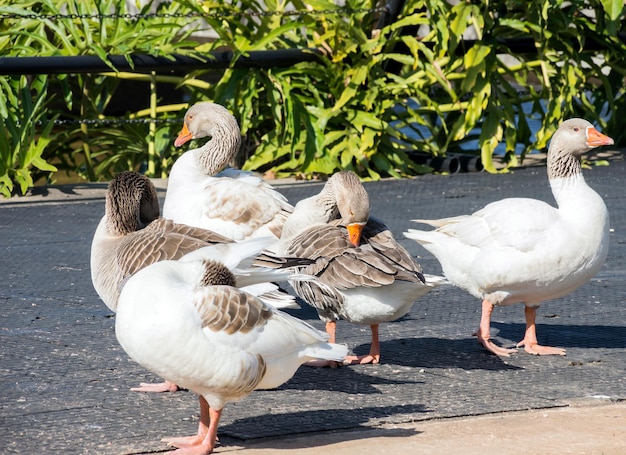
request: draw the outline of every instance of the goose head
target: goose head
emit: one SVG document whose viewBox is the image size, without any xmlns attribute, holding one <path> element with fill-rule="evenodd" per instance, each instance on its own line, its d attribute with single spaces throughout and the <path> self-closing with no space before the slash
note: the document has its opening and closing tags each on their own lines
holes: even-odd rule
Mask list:
<svg viewBox="0 0 626 455">
<path fill-rule="evenodd" d="M 613 139 L 599 132 L 591 123 L 584 119 L 578 118 L 574 118 L 566 120 L 562 123 L 554 134 L 551 140 L 547 159 L 548 174 L 550 179 L 570 176 L 582 173 L 581 164 L 581 156 L 585 153 L 598 146 L 613 145 L 614 143 Z"/>
<path fill-rule="evenodd" d="M 369 197 L 358 176 L 353 171 L 340 171 L 332 175 L 326 185 L 333 194 L 342 223 L 347 228 L 350 241 L 355 246 L 359 246 L 362 231 L 369 218 L 370 206 Z"/>
<path fill-rule="evenodd" d="M 207 137 L 211 138 L 200 150 L 198 158 L 199 162 L 207 174 L 213 175 L 228 165 L 238 151 L 241 143 L 241 133 L 236 118 L 223 106 L 210 102 L 200 102 L 189 108 L 185 115 L 182 129 L 173 144 L 178 147 L 193 139 L 199 139 Z"/>
<path fill-rule="evenodd" d="M 109 183 L 105 203 L 106 227 L 109 232 L 116 235 L 125 235 L 142 229 L 160 216 L 159 202 L 156 190 L 151 181 L 143 175 L 133 171 L 125 171 L 120 173 Z"/>
<path fill-rule="evenodd" d="M 202 286 L 207 286 L 224 285 L 234 287 L 236 286 L 236 279 L 233 273 L 229 270 L 227 266 L 220 262 L 210 259 L 205 259 L 203 262 L 203 273 L 199 285 Z"/>
</svg>

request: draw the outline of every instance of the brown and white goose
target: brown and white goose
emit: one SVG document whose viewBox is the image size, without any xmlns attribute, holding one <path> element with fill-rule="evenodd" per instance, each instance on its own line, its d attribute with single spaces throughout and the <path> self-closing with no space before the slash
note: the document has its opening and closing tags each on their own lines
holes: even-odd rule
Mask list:
<svg viewBox="0 0 626 455">
<path fill-rule="evenodd" d="M 217 243 L 232 242 L 229 238 L 208 230 L 180 224 L 160 217 L 159 201 L 155 188 L 150 179 L 136 172 L 126 171 L 120 173 L 109 183 L 105 198 L 105 212 L 94 234 L 91 249 L 91 275 L 93 284 L 98 294 L 109 309 L 115 312 L 117 307 L 117 301 L 122 285 L 127 278 L 142 268 L 155 262 L 167 259 L 177 259 L 200 248 Z"/>
<path fill-rule="evenodd" d="M 100 297 L 110 310 L 116 312 L 120 291 L 127 279 L 141 269 L 158 261 L 177 259 L 206 246 L 233 242 L 229 238 L 208 230 L 176 223 L 159 216 L 159 203 L 155 187 L 147 177 L 136 172 L 126 171 L 120 173 L 109 183 L 106 194 L 105 213 L 94 234 L 91 249 L 91 274 L 93 286 Z M 271 283 L 262 283 L 246 289 L 250 292 L 261 297 L 264 301 L 277 307 L 298 307 L 294 297 L 279 290 L 278 286 Z M 143 383 L 136 391 L 159 392 L 176 390 L 176 386 L 168 383 L 150 384 Z M 288 264 L 280 258 L 267 258 L 263 265 L 279 268 Z"/>
<path fill-rule="evenodd" d="M 581 155 L 595 147 L 613 144 L 613 140 L 599 132 L 586 120 L 575 118 L 563 122 L 556 131 L 549 146 L 547 166 L 548 179 L 557 204 L 556 208 L 540 200 L 525 198 L 511 198 L 493 202 L 473 214 L 437 220 L 413 220 L 434 226 L 435 230 L 426 231 L 410 229 L 404 236 L 415 240 L 434 255 L 440 261 L 445 276 L 452 283 L 482 300 L 482 315 L 479 327 L 475 334 L 482 345 L 489 351 L 506 357 L 517 350 L 499 347 L 490 340 L 490 322 L 494 305 L 525 304 L 526 330 L 523 340 L 516 347 L 523 346 L 528 353 L 542 355 L 552 354 L 565 355 L 565 349 L 539 345 L 536 334 L 536 310 L 542 302 L 567 295 L 590 280 L 602 266 L 607 255 L 609 242 L 609 215 L 602 198 L 585 183 L 581 167 Z"/>
<path fill-rule="evenodd" d="M 442 278 L 429 276 L 425 279 L 420 266 L 401 245 L 397 243 L 389 229 L 381 222 L 369 216 L 370 207 L 368 194 L 356 174 L 350 171 L 342 171 L 331 176 L 320 193 L 297 203 L 293 212 L 285 224 L 278 249 L 279 254 L 314 260 L 313 264 L 297 268 L 299 273 L 315 276 L 316 280 L 291 283 L 297 294 L 305 301 L 317 309 L 320 318 L 325 321 L 331 341 L 335 341 L 336 321 L 342 319 L 358 324 L 370 325 L 372 334 L 372 341 L 369 354 L 364 356 L 351 356 L 345 360 L 349 363 L 379 363 L 380 357 L 378 327 L 380 323 L 393 321 L 407 314 L 416 300 L 442 282 Z"/>
<path fill-rule="evenodd" d="M 313 359 L 342 360 L 347 353 L 347 347 L 328 343 L 328 336 L 300 320 L 279 311 L 240 289 L 234 287 L 237 281 L 227 266 L 219 261 L 199 257 L 193 252 L 191 256 L 175 261 L 162 261 L 146 267 L 131 277 L 123 288 L 120 296 L 116 321 L 116 334 L 119 342 L 129 356 L 150 371 L 198 394 L 200 401 L 200 419 L 198 433 L 190 437 L 163 439 L 170 445 L 181 449 L 179 453 L 208 454 L 212 452 L 216 441 L 219 421 L 225 403 L 240 400 L 255 390 L 276 388 L 291 378 L 301 364 Z M 220 245 L 219 257 L 237 256 L 240 248 L 246 248 L 248 242 Z"/>
<path fill-rule="evenodd" d="M 240 129 L 234 116 L 223 106 L 209 102 L 201 102 L 192 106 L 186 113 L 182 130 L 174 143 L 177 147 L 193 139 L 210 138 L 203 146 L 186 152 L 178 158 L 171 169 L 163 211 L 164 217 L 180 223 L 212 230 L 237 241 L 255 237 L 280 236 L 284 222 L 293 209 L 284 196 L 272 188 L 268 183 L 249 172 L 226 168 L 239 150 L 241 139 Z"/>
</svg>

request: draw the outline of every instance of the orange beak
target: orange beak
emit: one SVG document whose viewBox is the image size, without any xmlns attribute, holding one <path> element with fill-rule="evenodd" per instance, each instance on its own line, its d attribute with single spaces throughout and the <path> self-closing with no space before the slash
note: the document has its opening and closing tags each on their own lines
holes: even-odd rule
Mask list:
<svg viewBox="0 0 626 455">
<path fill-rule="evenodd" d="M 189 130 L 186 123 L 185 124 L 184 122 L 183 127 L 178 136 L 174 142 L 175 147 L 179 147 L 185 143 L 193 139 L 193 135 Z"/>
<path fill-rule="evenodd" d="M 346 226 L 350 242 L 356 247 L 359 247 L 360 243 L 361 233 L 365 225 L 361 223 L 352 223 Z"/>
<path fill-rule="evenodd" d="M 613 145 L 615 140 L 601 133 L 594 128 L 591 127 L 587 129 L 587 145 L 591 147 L 595 147 L 607 145 Z"/>
</svg>

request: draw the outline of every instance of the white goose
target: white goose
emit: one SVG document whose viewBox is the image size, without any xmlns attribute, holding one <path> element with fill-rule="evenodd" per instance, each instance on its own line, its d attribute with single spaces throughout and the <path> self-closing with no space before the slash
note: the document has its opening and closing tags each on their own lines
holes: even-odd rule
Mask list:
<svg viewBox="0 0 626 455">
<path fill-rule="evenodd" d="M 120 291 L 127 279 L 139 270 L 158 261 L 176 259 L 206 246 L 233 242 L 229 238 L 208 230 L 184 225 L 159 217 L 159 203 L 155 187 L 147 177 L 135 172 L 127 171 L 120 173 L 109 183 L 106 194 L 105 213 L 94 234 L 91 249 L 91 274 L 93 286 L 100 297 L 110 310 L 116 311 Z M 245 290 L 260 296 L 264 301 L 277 307 L 298 307 L 294 297 L 279 290 L 278 286 L 271 283 L 260 283 Z M 154 392 L 176 391 L 176 385 L 165 382 L 156 384 L 142 383 L 135 391 Z M 271 258 L 265 255 L 263 265 L 278 268 L 290 265 L 281 258 Z"/>
<path fill-rule="evenodd" d="M 372 334 L 372 341 L 369 354 L 364 356 L 351 356 L 346 359 L 347 363 L 378 363 L 380 359 L 380 349 L 378 332 L 378 324 L 395 320 L 407 314 L 416 300 L 444 281 L 439 277 L 429 277 L 426 281 L 418 263 L 396 242 L 388 228 L 381 222 L 369 216 L 370 207 L 368 194 L 356 175 L 350 171 L 343 171 L 333 175 L 318 195 L 302 200 L 296 204 L 294 211 L 285 224 L 278 249 L 279 254 L 315 260 L 313 264 L 297 268 L 299 273 L 317 276 L 316 280 L 291 283 L 297 294 L 304 300 L 317 309 L 320 318 L 326 322 L 326 328 L 331 341 L 335 341 L 336 319 L 343 319 L 353 323 L 370 325 Z"/>
<path fill-rule="evenodd" d="M 262 179 L 254 176 L 249 172 L 232 169 L 223 170 L 231 161 L 239 149 L 241 140 L 240 130 L 236 120 L 228 110 L 220 105 L 208 102 L 201 102 L 192 106 L 185 115 L 183 128 L 174 144 L 178 147 L 192 139 L 211 137 L 202 147 L 188 151 L 177 159 L 170 172 L 163 212 L 164 217 L 185 224 L 205 228 L 239 241 L 253 237 L 280 236 L 283 224 L 293 208 L 284 197 Z"/>
<path fill-rule="evenodd" d="M 291 378 L 300 365 L 312 359 L 342 360 L 347 353 L 347 347 L 328 343 L 328 336 L 305 323 L 265 304 L 253 296 L 235 287 L 236 279 L 227 266 L 215 260 L 207 259 L 212 248 L 208 246 L 203 254 L 197 252 L 177 261 L 161 261 L 141 270 L 128 280 L 120 295 L 116 323 L 116 332 L 119 342 L 130 357 L 149 370 L 198 394 L 201 408 L 198 433 L 190 437 L 163 439 L 172 446 L 182 448 L 180 453 L 209 454 L 214 448 L 219 420 L 225 403 L 242 399 L 254 390 L 276 388 Z M 230 252 L 218 251 L 214 257 L 231 257 L 249 242 L 220 245 L 220 249 L 228 248 Z"/>
<path fill-rule="evenodd" d="M 528 353 L 542 355 L 565 355 L 565 349 L 538 345 L 535 322 L 537 307 L 544 301 L 567 295 L 591 279 L 604 263 L 608 251 L 609 237 L 609 216 L 602 198 L 586 184 L 581 171 L 581 155 L 595 147 L 613 144 L 613 140 L 597 131 L 587 120 L 571 119 L 562 123 L 551 140 L 548 154 L 547 169 L 549 181 L 557 204 L 556 208 L 539 200 L 524 198 L 513 198 L 497 201 L 472 214 L 437 220 L 414 220 L 437 228 L 431 231 L 409 230 L 404 236 L 415 240 L 434 255 L 441 263 L 444 274 L 449 281 L 482 300 L 482 314 L 479 327 L 475 334 L 482 345 L 489 351 L 501 356 L 507 356 L 516 351 L 495 345 L 490 339 L 490 321 L 494 305 L 510 305 L 516 303 L 525 303 L 526 334 L 517 347 L 523 346 Z"/>
</svg>

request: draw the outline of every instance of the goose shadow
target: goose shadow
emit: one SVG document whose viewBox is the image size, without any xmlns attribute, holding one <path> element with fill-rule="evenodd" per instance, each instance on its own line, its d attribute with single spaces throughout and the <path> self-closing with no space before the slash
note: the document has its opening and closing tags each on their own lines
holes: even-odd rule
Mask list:
<svg viewBox="0 0 626 455">
<path fill-rule="evenodd" d="M 352 395 L 369 394 L 381 394 L 380 386 L 384 385 L 409 386 L 423 385 L 425 381 L 413 379 L 418 375 L 397 375 L 393 377 L 378 374 L 377 366 L 365 365 L 354 365 L 352 366 L 342 366 L 338 368 L 322 368 L 301 366 L 290 380 L 274 390 L 313 390 L 325 392 L 339 392 Z"/>
<path fill-rule="evenodd" d="M 626 326 L 599 325 L 537 324 L 537 335 L 540 343 L 551 346 L 557 346 L 567 348 L 608 349 L 622 349 L 626 348 Z M 518 340 L 516 342 L 522 339 L 525 331 L 525 325 L 521 323 L 512 323 L 492 322 L 491 327 L 498 329 L 498 337 L 509 340 Z"/>
<path fill-rule="evenodd" d="M 492 355 L 483 349 L 481 345 L 473 338 L 459 339 L 451 339 L 431 337 L 419 338 L 399 338 L 381 341 L 381 363 L 409 367 L 419 369 L 452 369 L 502 371 L 507 370 L 519 370 L 523 368 L 508 363 L 498 356 Z M 353 348 L 356 354 L 366 354 L 370 349 L 370 344 L 363 344 Z"/>
<path fill-rule="evenodd" d="M 380 341 L 381 351 L 381 363 L 416 368 L 458 368 L 466 370 L 516 370 L 521 368 L 509 364 L 499 357 L 489 353 L 472 337 L 457 339 L 452 339 L 436 337 L 415 337 L 393 338 L 393 324 L 390 323 L 387 335 L 390 339 Z M 311 323 L 319 319 L 316 310 L 298 298 L 298 302 L 301 307 L 296 310 L 284 310 L 294 316 Z M 352 351 L 357 355 L 364 355 L 368 353 L 371 346 L 369 342 L 353 347 Z M 504 344 L 508 342 L 498 337 L 497 342 Z M 410 316 L 406 316 L 397 321 L 406 320 Z M 338 338 L 337 343 L 343 342 Z M 345 329 L 350 330 L 348 324 Z"/>
<path fill-rule="evenodd" d="M 400 405 L 377 407 L 362 407 L 350 409 L 333 409 L 311 410 L 278 414 L 267 414 L 243 418 L 220 427 L 220 440 L 226 442 L 223 436 L 241 441 L 246 441 L 262 438 L 277 438 L 289 436 L 298 436 L 318 434 L 324 433 L 324 438 L 319 440 L 320 444 L 328 444 L 336 442 L 338 437 L 343 440 L 360 439 L 364 437 L 361 431 L 357 433 L 353 430 L 368 430 L 372 431 L 371 437 L 401 437 L 418 434 L 415 430 L 392 429 L 388 430 L 377 428 L 375 432 L 370 425 L 372 421 L 391 418 L 396 419 L 398 415 L 409 415 L 413 416 L 411 420 L 422 420 L 431 411 L 421 404 Z M 299 441 L 295 438 L 291 443 L 292 448 L 303 448 L 311 446 L 310 439 Z M 327 437 L 329 432 L 341 431 L 346 433 L 336 435 L 331 439 Z M 266 441 L 269 448 L 273 442 L 280 444 L 276 441 Z"/>
</svg>

